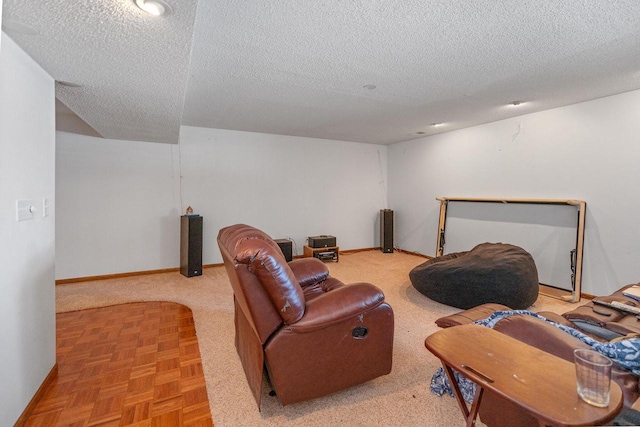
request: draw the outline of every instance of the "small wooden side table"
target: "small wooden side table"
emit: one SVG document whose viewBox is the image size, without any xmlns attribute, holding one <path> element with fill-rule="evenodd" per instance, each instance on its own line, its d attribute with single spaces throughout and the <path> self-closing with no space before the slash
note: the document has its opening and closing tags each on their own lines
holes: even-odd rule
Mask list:
<svg viewBox="0 0 640 427">
<path fill-rule="evenodd" d="M 574 364 L 487 327 L 476 325 L 463 325 L 447 328 L 437 332 L 426 338 L 425 347 L 440 359 L 468 426 L 473 426 L 477 415 L 483 392 L 494 393 L 514 403 L 537 419 L 540 426 L 556 426 L 560 427 L 601 425 L 613 419 L 620 410 L 623 402 L 621 389 L 615 382 L 611 381 L 610 404 L 604 409 L 587 404 L 577 394 L 575 367 Z M 473 403 L 469 410 L 453 377 L 453 368 L 477 385 Z"/>
<path fill-rule="evenodd" d="M 318 248 L 313 248 L 306 245 L 303 248 L 303 257 L 314 257 L 318 258 L 323 261 L 327 261 L 329 260 L 339 262 L 339 247 L 335 246 Z"/>
</svg>

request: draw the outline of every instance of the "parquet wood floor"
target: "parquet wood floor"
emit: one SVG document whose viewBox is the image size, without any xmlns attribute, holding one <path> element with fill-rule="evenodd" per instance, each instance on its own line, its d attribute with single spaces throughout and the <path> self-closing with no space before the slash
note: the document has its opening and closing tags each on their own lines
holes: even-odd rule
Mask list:
<svg viewBox="0 0 640 427">
<path fill-rule="evenodd" d="M 192 311 L 186 306 L 169 302 L 142 302 L 57 314 L 57 353 L 58 375 L 47 387 L 26 422 L 26 426 L 213 426 Z"/>
</svg>

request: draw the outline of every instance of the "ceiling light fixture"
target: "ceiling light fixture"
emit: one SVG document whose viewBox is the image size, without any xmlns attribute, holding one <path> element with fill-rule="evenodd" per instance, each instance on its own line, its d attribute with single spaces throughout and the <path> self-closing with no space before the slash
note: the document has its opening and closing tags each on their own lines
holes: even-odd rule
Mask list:
<svg viewBox="0 0 640 427">
<path fill-rule="evenodd" d="M 433 123 L 429 126 L 434 127 L 439 127 L 443 126 L 443 123 Z"/>
<path fill-rule="evenodd" d="M 136 5 L 141 9 L 146 12 L 155 16 L 160 16 L 171 12 L 171 8 L 168 4 L 161 0 L 135 0 Z"/>
<path fill-rule="evenodd" d="M 514 101 L 510 103 L 509 106 L 520 106 L 525 103 L 524 102 L 524 101 Z"/>
</svg>

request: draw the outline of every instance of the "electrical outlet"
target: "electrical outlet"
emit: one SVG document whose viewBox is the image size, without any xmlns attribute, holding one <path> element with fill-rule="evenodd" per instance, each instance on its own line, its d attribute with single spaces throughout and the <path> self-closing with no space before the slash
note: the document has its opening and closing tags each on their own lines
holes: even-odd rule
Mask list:
<svg viewBox="0 0 640 427">
<path fill-rule="evenodd" d="M 36 210 L 32 200 L 16 200 L 16 220 L 19 221 L 29 220 L 34 218 Z"/>
</svg>

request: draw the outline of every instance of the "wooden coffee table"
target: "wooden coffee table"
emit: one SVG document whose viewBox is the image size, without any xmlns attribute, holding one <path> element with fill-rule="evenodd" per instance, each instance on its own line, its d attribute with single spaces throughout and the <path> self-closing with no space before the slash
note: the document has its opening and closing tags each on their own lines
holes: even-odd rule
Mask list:
<svg viewBox="0 0 640 427">
<path fill-rule="evenodd" d="M 493 393 L 514 403 L 537 419 L 541 426 L 576 426 L 599 425 L 612 420 L 621 408 L 623 402 L 621 389 L 615 382 L 611 382 L 610 405 L 605 408 L 598 408 L 584 402 L 577 394 L 575 369 L 574 364 L 489 328 L 478 325 L 462 325 L 440 330 L 425 339 L 425 347 L 440 359 L 468 426 L 473 426 L 477 415 L 483 392 Z M 458 371 L 477 385 L 473 403 L 468 408 L 453 377 L 452 369 Z"/>
</svg>

